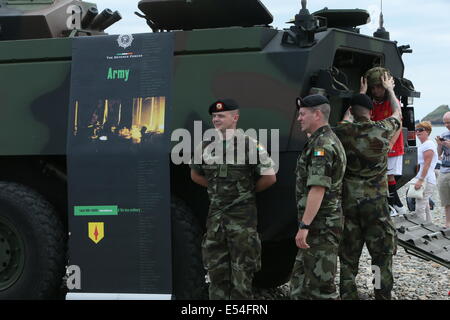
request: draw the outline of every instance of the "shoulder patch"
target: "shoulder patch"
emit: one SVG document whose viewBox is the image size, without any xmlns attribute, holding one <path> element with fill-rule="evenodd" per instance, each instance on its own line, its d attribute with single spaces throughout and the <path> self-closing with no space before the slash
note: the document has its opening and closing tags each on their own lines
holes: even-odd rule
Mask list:
<svg viewBox="0 0 450 320">
<path fill-rule="evenodd" d="M 325 149 L 321 147 L 315 147 L 314 150 L 313 155 L 317 157 L 321 157 L 325 156 Z"/>
</svg>

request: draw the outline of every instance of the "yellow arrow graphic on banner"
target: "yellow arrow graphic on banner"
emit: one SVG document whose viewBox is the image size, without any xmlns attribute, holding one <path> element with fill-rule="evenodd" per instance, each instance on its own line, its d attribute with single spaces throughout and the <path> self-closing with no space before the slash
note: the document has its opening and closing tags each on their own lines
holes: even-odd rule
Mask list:
<svg viewBox="0 0 450 320">
<path fill-rule="evenodd" d="M 98 243 L 104 238 L 104 223 L 102 222 L 89 222 L 88 225 L 88 233 L 89 237 L 93 242 L 97 244 Z"/>
</svg>

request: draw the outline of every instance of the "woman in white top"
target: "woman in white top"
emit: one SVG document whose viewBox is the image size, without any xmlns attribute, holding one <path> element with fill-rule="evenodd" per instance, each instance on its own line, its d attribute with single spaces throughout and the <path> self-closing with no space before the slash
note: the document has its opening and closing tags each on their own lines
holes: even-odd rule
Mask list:
<svg viewBox="0 0 450 320">
<path fill-rule="evenodd" d="M 433 193 L 436 187 L 436 177 L 434 169 L 438 160 L 437 147 L 433 141 L 429 139 L 432 129 L 431 122 L 425 121 L 416 125 L 416 135 L 421 143 L 418 149 L 418 163 L 420 168 L 413 182 L 415 182 L 415 189 L 418 189 L 425 184 L 424 196 L 423 199 L 416 199 L 416 209 L 415 211 L 417 215 L 427 222 L 432 222 L 429 204 L 429 199 Z"/>
</svg>

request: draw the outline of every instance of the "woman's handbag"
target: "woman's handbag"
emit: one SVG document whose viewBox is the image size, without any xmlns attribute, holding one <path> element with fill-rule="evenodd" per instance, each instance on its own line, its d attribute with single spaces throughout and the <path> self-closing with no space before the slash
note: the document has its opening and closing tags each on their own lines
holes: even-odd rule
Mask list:
<svg viewBox="0 0 450 320">
<path fill-rule="evenodd" d="M 426 181 L 423 181 L 421 188 L 417 189 L 415 189 L 415 184 L 417 181 L 417 179 L 414 179 L 410 182 L 407 193 L 407 197 L 418 199 L 420 200 L 423 199 L 424 195 L 424 191 L 426 186 Z"/>
</svg>

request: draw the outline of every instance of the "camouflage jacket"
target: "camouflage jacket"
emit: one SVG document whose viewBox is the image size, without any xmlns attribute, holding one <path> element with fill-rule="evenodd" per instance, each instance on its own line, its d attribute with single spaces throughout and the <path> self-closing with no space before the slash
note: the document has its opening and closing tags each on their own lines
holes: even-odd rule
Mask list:
<svg viewBox="0 0 450 320">
<path fill-rule="evenodd" d="M 346 166 L 346 157 L 344 149 L 339 140 L 328 125 L 320 128 L 313 133 L 309 139 L 297 161 L 296 176 L 296 197 L 299 221 L 302 219 L 306 205 L 308 193 L 311 186 L 322 186 L 327 188 L 319 210 L 311 225 L 311 229 L 321 229 L 331 227 L 342 228 L 342 209 L 341 205 L 342 183 Z"/>
<path fill-rule="evenodd" d="M 210 211 L 219 210 L 231 204 L 240 197 L 245 199 L 239 202 L 240 205 L 248 203 L 255 204 L 255 183 L 260 176 L 268 169 L 274 168 L 274 162 L 269 156 L 265 148 L 258 143 L 258 141 L 244 134 L 241 130 L 237 130 L 233 138 L 228 140 L 223 140 L 219 142 L 204 141 L 196 148 L 201 148 L 201 164 L 196 163 L 195 159 L 191 160 L 190 167 L 201 175 L 205 176 L 208 181 L 208 193 L 210 201 Z"/>
<path fill-rule="evenodd" d="M 388 192 L 387 179 L 387 158 L 389 150 L 389 142 L 396 132 L 400 127 L 400 122 L 396 118 L 390 117 L 384 120 L 375 122 L 365 118 L 355 119 L 355 123 L 347 122 L 340 122 L 334 130 L 341 141 L 346 152 L 348 162 L 344 180 L 344 186 L 343 191 L 344 199 L 376 198 L 382 196 L 387 196 Z"/>
</svg>

